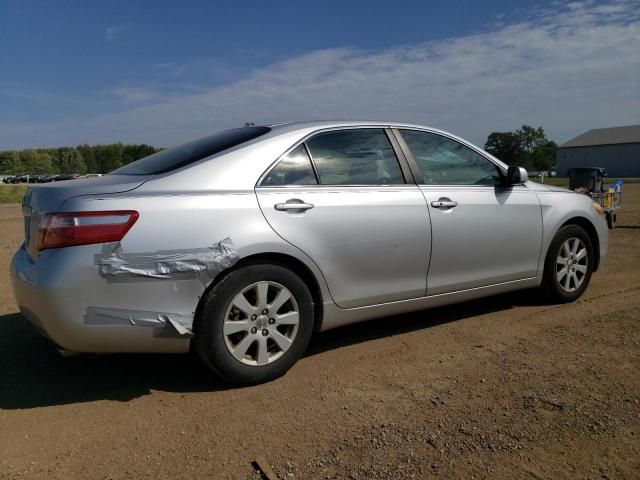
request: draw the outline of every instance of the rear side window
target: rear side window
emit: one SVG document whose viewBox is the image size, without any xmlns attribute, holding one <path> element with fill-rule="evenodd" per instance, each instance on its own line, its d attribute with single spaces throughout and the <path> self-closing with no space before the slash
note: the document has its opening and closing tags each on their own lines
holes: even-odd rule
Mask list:
<svg viewBox="0 0 640 480">
<path fill-rule="evenodd" d="M 317 180 L 312 165 L 304 144 L 302 144 L 283 157 L 264 179 L 260 185 L 264 186 L 304 185 L 317 185 Z"/>
<path fill-rule="evenodd" d="M 319 134 L 307 141 L 307 144 L 318 174 L 320 183 L 324 185 L 372 185 L 403 184 L 404 180 L 398 160 L 386 133 L 383 129 L 350 129 Z"/>
<path fill-rule="evenodd" d="M 138 175 L 160 174 L 175 170 L 196 162 L 205 158 L 232 148 L 268 133 L 272 129 L 262 126 L 252 126 L 222 131 L 209 136 L 168 149 L 143 158 L 110 172 L 111 174 Z"/>
</svg>

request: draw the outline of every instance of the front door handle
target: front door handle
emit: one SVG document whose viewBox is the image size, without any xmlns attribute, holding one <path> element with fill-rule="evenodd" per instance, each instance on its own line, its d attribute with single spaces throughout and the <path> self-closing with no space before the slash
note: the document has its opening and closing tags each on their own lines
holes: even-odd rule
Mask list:
<svg viewBox="0 0 640 480">
<path fill-rule="evenodd" d="M 444 210 L 453 208 L 457 206 L 458 202 L 453 201 L 448 198 L 440 198 L 439 200 L 431 202 L 431 207 L 436 208 L 442 209 Z"/>
<path fill-rule="evenodd" d="M 314 208 L 313 204 L 303 202 L 302 200 L 292 199 L 294 200 L 289 200 L 285 203 L 278 203 L 274 205 L 275 210 L 282 211 L 287 211 L 291 210 L 300 211 L 305 211 Z"/>
</svg>

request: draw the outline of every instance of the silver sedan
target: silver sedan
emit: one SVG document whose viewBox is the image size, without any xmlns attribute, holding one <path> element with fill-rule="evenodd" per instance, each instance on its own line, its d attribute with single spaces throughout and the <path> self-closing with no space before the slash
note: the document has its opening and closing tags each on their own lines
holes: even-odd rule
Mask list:
<svg viewBox="0 0 640 480">
<path fill-rule="evenodd" d="M 525 169 L 508 166 L 467 141 L 446 132 L 416 125 L 366 122 L 311 122 L 232 129 L 146 157 L 100 177 L 31 186 L 23 201 L 25 242 L 13 258 L 11 269 L 14 292 L 22 314 L 63 351 L 71 352 L 186 352 L 192 347 L 212 370 L 229 381 L 245 384 L 267 381 L 285 373 L 304 352 L 313 333 L 369 319 L 429 308 L 519 289 L 537 287 L 553 302 L 570 302 L 581 296 L 607 252 L 607 224 L 587 196 L 529 181 Z"/>
</svg>

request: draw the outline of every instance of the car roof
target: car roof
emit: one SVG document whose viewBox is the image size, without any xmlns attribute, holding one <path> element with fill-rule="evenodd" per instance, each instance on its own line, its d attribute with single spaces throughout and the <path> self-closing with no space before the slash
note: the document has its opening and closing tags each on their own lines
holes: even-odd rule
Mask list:
<svg viewBox="0 0 640 480">
<path fill-rule="evenodd" d="M 457 135 L 445 130 L 423 125 L 409 123 L 389 121 L 361 120 L 332 120 L 328 121 L 305 121 L 267 125 L 272 131 L 265 135 L 265 139 L 276 137 L 280 135 L 300 133 L 302 137 L 319 130 L 346 127 L 386 127 L 402 129 L 414 129 L 426 131 L 444 135 L 456 140 L 461 143 L 481 151 L 486 155 L 490 157 L 505 169 L 509 167 L 505 163 L 487 152 L 482 148 Z"/>
<path fill-rule="evenodd" d="M 279 133 L 292 132 L 298 130 L 349 127 L 375 126 L 377 127 L 384 126 L 398 128 L 409 128 L 424 129 L 446 133 L 450 135 L 449 133 L 442 130 L 427 126 L 415 124 L 399 122 L 378 120 L 325 120 L 323 121 L 303 121 L 291 122 L 269 125 L 265 125 L 273 130 L 274 133 Z"/>
<path fill-rule="evenodd" d="M 263 137 L 264 140 L 282 135 L 299 133 L 303 136 L 324 129 L 358 127 L 386 127 L 402 129 L 416 129 L 445 135 L 462 143 L 481 150 L 487 155 L 491 156 L 506 168 L 506 165 L 498 159 L 490 155 L 479 146 L 475 145 L 463 138 L 457 135 L 445 130 L 418 124 L 391 121 L 375 120 L 331 120 L 327 121 L 302 121 L 269 125 L 265 125 L 272 130 Z"/>
</svg>

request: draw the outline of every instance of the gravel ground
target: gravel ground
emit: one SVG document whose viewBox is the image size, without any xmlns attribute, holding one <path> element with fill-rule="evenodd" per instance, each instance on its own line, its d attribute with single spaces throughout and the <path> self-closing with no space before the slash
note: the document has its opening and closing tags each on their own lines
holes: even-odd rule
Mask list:
<svg viewBox="0 0 640 480">
<path fill-rule="evenodd" d="M 6 273 L 9 260 L 22 238 L 20 211 L 16 205 L 0 205 L 0 463 L 0 479 L 137 478 L 264 478 L 254 468 L 256 459 L 282 479 L 515 478 L 640 478 L 640 185 L 627 185 L 617 227 L 611 234 L 610 255 L 581 300 L 567 306 L 542 304 L 531 291 L 503 295 L 455 306 L 373 321 L 317 335 L 307 355 L 283 378 L 262 386 L 237 389 L 218 382 L 190 355 L 125 355 L 61 358 L 47 341 L 38 336 L 17 312 Z"/>
</svg>

